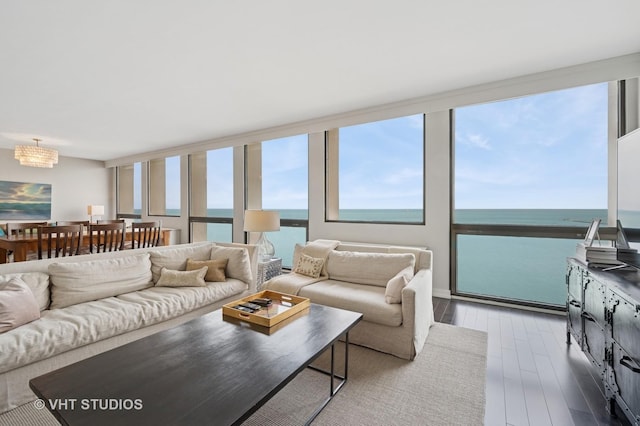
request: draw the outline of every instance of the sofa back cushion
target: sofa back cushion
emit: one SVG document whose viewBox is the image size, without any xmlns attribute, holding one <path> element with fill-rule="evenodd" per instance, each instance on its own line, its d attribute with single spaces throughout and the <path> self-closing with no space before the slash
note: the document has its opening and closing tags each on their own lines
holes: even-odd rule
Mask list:
<svg viewBox="0 0 640 426">
<path fill-rule="evenodd" d="M 48 266 L 51 284 L 51 309 L 62 308 L 76 304 L 140 290 L 153 286 L 149 252 L 127 257 L 72 263 L 53 263 Z"/>
<path fill-rule="evenodd" d="M 187 259 L 198 261 L 210 260 L 211 244 L 195 246 L 191 245 L 177 246 L 174 248 L 150 252 L 151 268 L 154 283 L 158 283 L 162 267 L 172 270 L 185 271 L 186 269 Z"/>
<path fill-rule="evenodd" d="M 432 269 L 432 252 L 426 248 L 418 247 L 403 246 L 381 245 L 361 243 L 342 243 L 334 249 L 337 251 L 351 251 L 375 253 L 412 253 L 415 257 L 414 273 L 421 269 Z"/>
<path fill-rule="evenodd" d="M 29 288 L 32 292 L 38 304 L 40 312 L 48 309 L 50 302 L 49 275 L 42 272 L 24 272 L 22 273 L 13 273 L 0 275 L 0 282 L 6 282 L 15 277 L 21 279 Z"/>
<path fill-rule="evenodd" d="M 252 276 L 251 264 L 248 250 L 246 248 L 234 247 L 225 247 L 216 245 L 210 248 L 210 259 L 228 259 L 225 274 L 228 277 L 240 280 L 248 284 L 252 282 Z"/>
<path fill-rule="evenodd" d="M 334 250 L 329 254 L 327 262 L 327 270 L 330 279 L 355 283 L 373 285 L 386 287 L 388 281 L 400 271 L 408 266 L 415 267 L 415 256 L 410 253 L 382 253 L 347 251 L 338 251 Z"/>
</svg>

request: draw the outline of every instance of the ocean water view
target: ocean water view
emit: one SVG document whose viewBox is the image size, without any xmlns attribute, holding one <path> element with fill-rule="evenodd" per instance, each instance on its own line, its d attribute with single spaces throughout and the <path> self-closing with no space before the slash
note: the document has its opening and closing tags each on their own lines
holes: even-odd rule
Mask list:
<svg viewBox="0 0 640 426">
<path fill-rule="evenodd" d="M 455 241 L 457 252 L 457 286 L 458 292 L 563 306 L 566 298 L 565 274 L 567 257 L 574 255 L 576 246 L 580 239 L 541 238 L 474 235 L 459 235 Z M 453 215 L 454 224 L 492 224 L 548 226 L 566 226 L 586 229 L 593 220 L 598 218 L 607 223 L 607 209 L 456 209 Z M 422 222 L 422 209 L 378 209 L 374 210 L 344 210 L 340 212 L 342 220 L 418 223 Z M 290 267 L 292 263 L 292 252 L 296 243 L 303 244 L 307 238 L 305 228 L 281 227 L 280 231 L 267 233 L 268 238 L 275 244 L 277 256 L 283 258 L 283 265 Z M 207 240 L 231 240 L 231 225 L 209 224 L 207 230 Z M 289 209 L 280 211 L 282 219 L 307 219 L 307 210 Z M 232 209 L 208 209 L 208 217 L 232 217 Z M 428 247 L 430 242 L 425 241 L 424 245 Z"/>
</svg>

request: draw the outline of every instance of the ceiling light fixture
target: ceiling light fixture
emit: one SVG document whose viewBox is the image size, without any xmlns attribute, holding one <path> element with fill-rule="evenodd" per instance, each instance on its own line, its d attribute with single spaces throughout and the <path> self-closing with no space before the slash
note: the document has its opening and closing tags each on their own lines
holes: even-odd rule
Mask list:
<svg viewBox="0 0 640 426">
<path fill-rule="evenodd" d="M 20 160 L 20 165 L 33 167 L 52 168 L 54 164 L 58 164 L 58 153 L 56 150 L 45 148 L 38 146 L 41 139 L 33 138 L 37 145 L 19 145 L 15 147 L 15 159 Z"/>
</svg>

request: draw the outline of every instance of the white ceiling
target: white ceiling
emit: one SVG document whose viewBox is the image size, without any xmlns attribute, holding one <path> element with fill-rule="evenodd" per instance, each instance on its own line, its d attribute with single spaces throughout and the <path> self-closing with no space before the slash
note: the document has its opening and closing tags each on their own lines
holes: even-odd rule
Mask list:
<svg viewBox="0 0 640 426">
<path fill-rule="evenodd" d="M 38 137 L 65 156 L 105 160 L 238 134 L 562 67 L 640 52 L 640 1 L 636 0 L 456 0 L 325 0 L 312 2 L 297 0 L 120 0 L 98 1 L 74 0 L 0 0 L 0 148 L 13 148 L 18 142 Z"/>
</svg>

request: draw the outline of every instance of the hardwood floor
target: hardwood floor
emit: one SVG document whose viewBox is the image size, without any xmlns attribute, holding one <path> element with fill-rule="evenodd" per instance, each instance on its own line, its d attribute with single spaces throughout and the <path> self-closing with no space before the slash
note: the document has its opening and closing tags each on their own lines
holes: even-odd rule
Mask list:
<svg viewBox="0 0 640 426">
<path fill-rule="evenodd" d="M 488 332 L 488 350 L 486 380 L 486 399 L 485 426 L 508 425 L 516 426 L 525 425 L 629 425 L 623 415 L 618 418 L 610 416 L 606 411 L 603 387 L 596 372 L 573 339 L 571 345 L 566 344 L 566 321 L 564 316 L 542 313 L 465 301 L 433 298 L 436 321 Z"/>
</svg>

